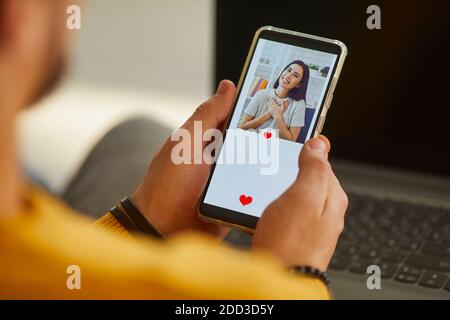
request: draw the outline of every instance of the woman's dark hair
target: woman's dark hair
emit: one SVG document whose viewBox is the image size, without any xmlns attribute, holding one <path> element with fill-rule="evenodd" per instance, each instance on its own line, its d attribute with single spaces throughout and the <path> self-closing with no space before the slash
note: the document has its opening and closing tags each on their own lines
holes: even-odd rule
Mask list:
<svg viewBox="0 0 450 320">
<path fill-rule="evenodd" d="M 306 94 L 308 86 L 310 73 L 309 68 L 304 62 L 299 60 L 295 60 L 287 65 L 282 71 L 276 81 L 273 87 L 275 89 L 277 89 L 279 85 L 279 80 L 284 71 L 290 67 L 291 65 L 296 64 L 302 67 L 303 71 L 303 75 L 298 87 L 293 88 L 289 91 L 288 96 L 289 97 L 296 101 L 302 100 L 306 100 Z"/>
</svg>

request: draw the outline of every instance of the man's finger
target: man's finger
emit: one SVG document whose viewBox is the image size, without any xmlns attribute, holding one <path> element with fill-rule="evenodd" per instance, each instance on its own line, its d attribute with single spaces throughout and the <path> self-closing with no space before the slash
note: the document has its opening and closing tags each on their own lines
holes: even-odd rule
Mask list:
<svg viewBox="0 0 450 320">
<path fill-rule="evenodd" d="M 325 208 L 323 213 L 332 224 L 339 227 L 339 231 L 341 232 L 344 226 L 344 217 L 348 204 L 348 200 L 347 196 L 343 190 L 337 178 L 333 175 L 330 181 L 328 192 L 328 195 Z"/>
</svg>

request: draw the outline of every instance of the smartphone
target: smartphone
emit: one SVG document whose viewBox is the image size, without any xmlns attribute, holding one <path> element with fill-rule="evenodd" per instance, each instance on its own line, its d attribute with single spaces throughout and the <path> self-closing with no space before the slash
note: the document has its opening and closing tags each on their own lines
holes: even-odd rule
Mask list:
<svg viewBox="0 0 450 320">
<path fill-rule="evenodd" d="M 233 110 L 227 120 L 223 135 L 223 141 L 198 207 L 199 217 L 204 220 L 222 224 L 252 233 L 265 208 L 285 191 L 296 179 L 298 172 L 298 159 L 302 146 L 307 140 L 320 134 L 333 98 L 333 94 L 347 54 L 347 48 L 342 42 L 312 35 L 291 31 L 269 26 L 258 29 L 255 35 L 237 87 L 237 95 Z"/>
</svg>

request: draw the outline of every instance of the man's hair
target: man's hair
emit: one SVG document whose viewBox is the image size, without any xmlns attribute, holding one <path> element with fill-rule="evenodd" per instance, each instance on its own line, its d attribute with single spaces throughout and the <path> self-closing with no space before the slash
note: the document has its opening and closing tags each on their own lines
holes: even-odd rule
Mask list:
<svg viewBox="0 0 450 320">
<path fill-rule="evenodd" d="M 299 60 L 295 60 L 287 65 L 282 71 L 276 81 L 274 85 L 274 89 L 277 89 L 279 85 L 279 80 L 281 76 L 287 68 L 289 68 L 291 65 L 296 64 L 302 67 L 303 71 L 303 75 L 298 87 L 294 88 L 289 91 L 288 96 L 289 97 L 296 101 L 305 100 L 306 100 L 306 94 L 308 86 L 310 73 L 309 68 L 304 62 Z"/>
</svg>

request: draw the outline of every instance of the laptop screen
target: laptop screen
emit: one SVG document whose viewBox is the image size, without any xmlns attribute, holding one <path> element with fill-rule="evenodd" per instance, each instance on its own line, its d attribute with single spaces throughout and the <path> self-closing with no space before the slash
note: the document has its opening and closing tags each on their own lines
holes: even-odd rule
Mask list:
<svg viewBox="0 0 450 320">
<path fill-rule="evenodd" d="M 349 52 L 323 131 L 333 143 L 333 156 L 337 158 L 418 171 L 450 177 L 450 52 L 448 43 L 450 39 L 450 2 L 442 0 L 426 1 L 376 1 L 382 12 L 377 18 L 366 10 L 374 2 L 364 0 L 354 1 L 294 0 L 272 1 L 262 0 L 256 1 L 217 0 L 216 57 L 216 81 L 227 77 L 237 83 L 254 33 L 260 26 L 270 25 L 340 40 L 347 45 Z M 369 17 L 381 19 L 381 29 L 370 30 L 366 23 Z"/>
</svg>

